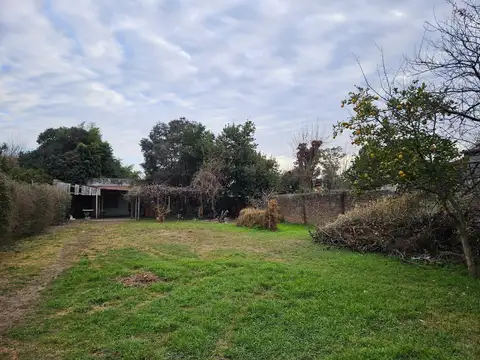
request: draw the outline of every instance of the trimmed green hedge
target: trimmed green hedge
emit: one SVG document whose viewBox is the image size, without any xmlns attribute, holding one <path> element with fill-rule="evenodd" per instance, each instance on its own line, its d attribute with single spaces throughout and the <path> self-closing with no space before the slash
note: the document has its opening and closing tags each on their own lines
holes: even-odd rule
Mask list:
<svg viewBox="0 0 480 360">
<path fill-rule="evenodd" d="M 62 224 L 66 219 L 71 202 L 71 196 L 64 191 L 51 185 L 39 184 L 29 184 L 16 182 L 9 179 L 3 174 L 0 174 L 0 240 L 24 237 L 40 233 L 49 226 Z"/>
</svg>

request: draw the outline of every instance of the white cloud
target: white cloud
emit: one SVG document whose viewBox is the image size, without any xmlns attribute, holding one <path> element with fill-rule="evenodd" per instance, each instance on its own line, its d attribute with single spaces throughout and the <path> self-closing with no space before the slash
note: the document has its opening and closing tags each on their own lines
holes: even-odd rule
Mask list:
<svg viewBox="0 0 480 360">
<path fill-rule="evenodd" d="M 117 155 L 129 162 L 139 164 L 142 160 L 138 143 L 157 121 L 166 121 L 182 116 L 203 122 L 217 133 L 228 122 L 241 122 L 248 118 L 256 122 L 258 143 L 261 150 L 276 157 L 285 169 L 292 163 L 292 151 L 289 146 L 292 134 L 300 128 L 303 121 L 318 118 L 328 130 L 332 124 L 349 115 L 340 109 L 340 100 L 363 79 L 353 54 L 359 57 L 367 74 L 374 75 L 380 56 L 375 44 L 383 46 L 388 63 L 396 65 L 403 53 L 410 53 L 423 34 L 422 21 L 433 18 L 433 5 L 437 16 L 441 17 L 449 7 L 434 0 L 397 2 L 392 0 L 301 1 L 287 0 L 205 0 L 53 0 L 45 3 L 32 0 L 7 1 L 0 12 L 0 139 L 18 136 L 33 146 L 38 133 L 47 127 L 77 124 L 84 121 L 94 121 L 101 127 L 105 138 L 111 142 Z M 342 145 L 347 141 L 343 137 L 335 143 Z"/>
</svg>

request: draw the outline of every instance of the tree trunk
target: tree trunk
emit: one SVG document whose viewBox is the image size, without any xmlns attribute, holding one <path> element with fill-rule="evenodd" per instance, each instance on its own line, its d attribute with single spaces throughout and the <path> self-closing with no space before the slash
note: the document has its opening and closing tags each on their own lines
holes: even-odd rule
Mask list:
<svg viewBox="0 0 480 360">
<path fill-rule="evenodd" d="M 216 213 L 215 206 L 215 201 L 213 197 L 211 200 L 211 206 L 213 214 L 213 217 L 216 218 L 216 214 L 217 215 Z"/>
<path fill-rule="evenodd" d="M 477 267 L 475 263 L 475 258 L 473 254 L 472 249 L 469 242 L 469 238 L 465 222 L 462 220 L 457 222 L 456 226 L 459 233 L 459 238 L 462 244 L 463 249 L 466 262 L 468 270 L 471 275 L 476 277 L 480 276 Z"/>
<path fill-rule="evenodd" d="M 469 274 L 475 277 L 480 276 L 480 274 L 476 265 L 475 260 L 472 249 L 470 245 L 468 233 L 467 228 L 466 220 L 462 211 L 459 205 L 453 200 L 449 200 L 453 210 L 452 214 L 454 218 L 455 222 L 456 228 L 459 234 L 459 239 L 461 242 L 464 253 L 465 259 Z"/>
<path fill-rule="evenodd" d="M 201 194 L 200 197 L 200 206 L 198 210 L 198 219 L 203 218 L 203 198 Z"/>
</svg>

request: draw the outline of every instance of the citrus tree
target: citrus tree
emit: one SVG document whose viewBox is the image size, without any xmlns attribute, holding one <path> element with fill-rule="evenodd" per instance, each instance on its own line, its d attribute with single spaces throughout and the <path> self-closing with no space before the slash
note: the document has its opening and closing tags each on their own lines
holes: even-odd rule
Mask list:
<svg viewBox="0 0 480 360">
<path fill-rule="evenodd" d="M 371 189 L 386 185 L 392 185 L 403 191 L 420 191 L 431 195 L 436 198 L 443 208 L 454 220 L 463 249 L 468 269 L 472 275 L 478 275 L 475 259 L 469 239 L 466 218 L 470 202 L 477 190 L 480 176 L 463 155 L 457 144 L 442 125 L 448 121 L 448 109 L 455 105 L 441 95 L 428 92 L 426 85 L 414 81 L 411 85 L 402 89 L 394 88 L 385 95 L 376 92 L 370 88 L 357 87 L 342 103 L 342 107 L 351 107 L 353 111 L 349 119 L 338 123 L 334 128 L 334 137 L 347 130 L 351 132 L 352 143 L 362 148 L 347 173 L 348 179 L 353 186 L 359 189 Z"/>
</svg>

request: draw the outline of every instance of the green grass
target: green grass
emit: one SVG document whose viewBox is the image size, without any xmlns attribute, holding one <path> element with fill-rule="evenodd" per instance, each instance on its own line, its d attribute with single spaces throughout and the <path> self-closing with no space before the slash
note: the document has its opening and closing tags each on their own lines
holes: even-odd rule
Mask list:
<svg viewBox="0 0 480 360">
<path fill-rule="evenodd" d="M 45 291 L 38 307 L 22 326 L 10 330 L 4 341 L 18 351 L 19 359 L 321 359 L 480 359 L 480 282 L 467 276 L 463 268 L 418 267 L 376 255 L 364 255 L 338 250 L 329 250 L 311 242 L 306 229 L 302 226 L 282 225 L 276 233 L 201 222 L 176 222 L 161 224 L 150 221 L 83 225 L 95 238 L 74 267 L 64 273 Z M 135 272 L 154 272 L 162 281 L 140 288 L 126 287 L 118 280 Z"/>
</svg>

